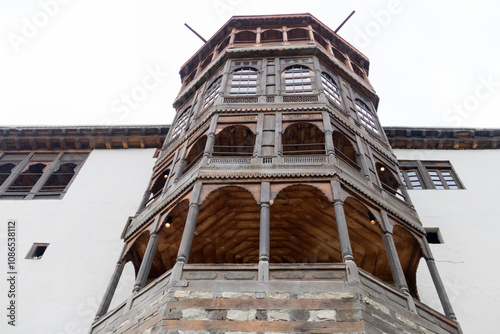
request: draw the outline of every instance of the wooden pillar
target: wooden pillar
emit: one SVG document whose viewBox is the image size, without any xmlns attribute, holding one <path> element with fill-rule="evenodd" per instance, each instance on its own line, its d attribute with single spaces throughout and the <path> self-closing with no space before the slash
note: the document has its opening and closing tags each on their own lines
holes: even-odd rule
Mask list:
<svg viewBox="0 0 500 334">
<path fill-rule="evenodd" d="M 222 104 L 224 100 L 224 97 L 230 93 L 226 91 L 228 81 L 230 80 L 231 72 L 231 66 L 232 62 L 228 60 L 224 66 L 219 92 L 215 98 L 214 101 L 214 105 L 217 104 Z"/>
<path fill-rule="evenodd" d="M 310 43 L 314 43 L 315 40 L 314 37 L 313 29 L 311 25 L 309 25 L 307 26 L 310 40 Z"/>
<path fill-rule="evenodd" d="M 326 146 L 326 151 L 327 155 L 334 156 L 335 154 L 335 150 L 334 148 L 332 127 L 329 114 L 328 112 L 324 111 L 322 114 L 324 129 L 325 140 Z"/>
<path fill-rule="evenodd" d="M 215 134 L 217 126 L 218 119 L 218 115 L 216 114 L 212 117 L 211 121 L 207 136 L 207 140 L 203 154 L 202 165 L 206 165 L 208 162 L 209 157 L 212 155 L 213 147 L 215 140 Z"/>
<path fill-rule="evenodd" d="M 393 234 L 387 229 L 390 225 L 389 219 L 385 210 L 381 210 L 381 216 L 383 221 L 384 231 L 383 240 L 389 263 L 392 275 L 397 288 L 409 294 L 409 290 L 399 258 L 397 252 L 394 242 L 393 238 Z"/>
<path fill-rule="evenodd" d="M 191 195 L 190 203 L 185 225 L 177 257 L 176 262 L 172 271 L 171 278 L 172 281 L 176 281 L 180 280 L 182 273 L 183 266 L 188 262 L 190 252 L 195 230 L 199 209 L 199 201 L 201 193 L 202 183 L 199 182 L 194 185 Z"/>
<path fill-rule="evenodd" d="M 452 320 L 457 322 L 457 319 L 446 292 L 445 288 L 441 279 L 430 248 L 426 239 L 424 237 L 423 241 L 424 251 L 424 256 L 431 276 L 436 289 L 437 293 L 446 316 Z"/>
<path fill-rule="evenodd" d="M 259 250 L 258 281 L 265 281 L 269 280 L 269 271 L 270 249 L 270 182 L 261 182 L 261 202 L 260 225 Z"/>
<path fill-rule="evenodd" d="M 134 285 L 133 292 L 137 292 L 145 286 L 147 279 L 149 275 L 150 271 L 157 248 L 158 244 L 158 232 L 156 228 L 157 225 L 160 220 L 160 216 L 158 215 L 153 226 L 153 230 L 151 231 L 149 241 L 137 275 L 137 277 Z"/>
<path fill-rule="evenodd" d="M 317 57 L 313 57 L 314 69 L 314 74 L 315 72 L 314 79 L 314 86 L 315 86 L 318 93 L 318 96 L 319 102 L 323 103 L 327 103 L 327 98 L 324 92 L 324 89 L 322 81 L 322 75 L 321 66 L 319 61 Z"/>
<path fill-rule="evenodd" d="M 396 164 L 396 169 L 397 177 L 398 183 L 399 181 L 401 191 L 405 199 L 405 202 L 413 208 L 414 206 L 412 202 L 407 189 L 404 185 L 401 173 L 399 168 Z"/>
<path fill-rule="evenodd" d="M 281 112 L 277 112 L 275 118 L 275 156 L 277 157 L 281 157 L 283 152 L 282 143 L 282 114 Z"/>
<path fill-rule="evenodd" d="M 254 146 L 253 157 L 256 158 L 261 156 L 262 148 L 263 131 L 264 125 L 264 115 L 263 113 L 259 113 L 257 117 L 256 137 Z"/>
<path fill-rule="evenodd" d="M 326 40 L 327 44 L 327 48 L 328 52 L 330 55 L 334 55 L 332 47 L 330 40 Z"/>
<path fill-rule="evenodd" d="M 177 162 L 175 174 L 174 183 L 178 182 L 178 181 L 181 177 L 186 166 L 186 160 L 185 160 L 187 148 L 187 141 L 184 145 L 184 146 L 181 151 L 179 159 Z"/>
<path fill-rule="evenodd" d="M 116 265 L 110 281 L 108 285 L 103 298 L 95 316 L 94 321 L 96 321 L 102 316 L 107 313 L 109 307 L 112 300 L 125 265 L 125 261 L 123 259 L 123 251 L 125 250 L 126 244 L 120 255 L 120 258 Z"/>
<path fill-rule="evenodd" d="M 152 177 L 149 181 L 148 185 L 143 195 L 143 197 L 136 212 L 136 215 L 140 213 L 145 207 L 151 195 L 150 189 L 152 184 Z"/>
<path fill-rule="evenodd" d="M 347 223 L 343 206 L 344 203 L 343 199 L 341 186 L 338 181 L 332 181 L 332 187 L 334 198 L 334 207 L 335 215 L 341 248 L 342 258 L 343 262 L 352 261 L 354 260 L 349 237 Z"/>
<path fill-rule="evenodd" d="M 233 45 L 234 44 L 236 28 L 233 28 L 231 32 L 230 39 L 228 45 L 229 47 Z"/>
<path fill-rule="evenodd" d="M 370 174 L 369 169 L 370 169 L 368 164 L 363 142 L 359 136 L 360 135 L 356 135 L 356 140 L 358 151 L 358 158 L 360 167 L 364 177 L 366 180 L 370 180 Z"/>
</svg>

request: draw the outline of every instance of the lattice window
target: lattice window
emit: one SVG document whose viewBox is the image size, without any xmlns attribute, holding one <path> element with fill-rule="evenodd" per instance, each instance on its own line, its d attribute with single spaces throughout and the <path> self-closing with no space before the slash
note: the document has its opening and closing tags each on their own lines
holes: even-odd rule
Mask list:
<svg viewBox="0 0 500 334">
<path fill-rule="evenodd" d="M 87 157 L 89 153 L 38 153 L 10 154 L 8 153 L 1 156 L 0 161 L 0 199 L 26 199 L 49 198 L 61 198 L 67 190 L 74 177 Z"/>
<path fill-rule="evenodd" d="M 174 138 L 178 137 L 181 132 L 186 126 L 189 118 L 191 107 L 192 106 L 190 106 L 185 109 L 184 110 L 178 118 L 176 122 L 176 124 L 173 130 L 171 139 L 176 139 Z"/>
<path fill-rule="evenodd" d="M 341 105 L 341 101 L 340 92 L 339 88 L 331 76 L 324 72 L 322 74 L 322 80 L 324 91 L 327 97 L 338 105 L 340 106 Z"/>
<path fill-rule="evenodd" d="M 287 68 L 284 72 L 285 89 L 285 93 L 289 95 L 298 95 L 313 94 L 313 89 L 312 80 L 313 72 L 309 67 L 299 65 L 295 65 Z"/>
<path fill-rule="evenodd" d="M 372 113 L 368 106 L 365 103 L 358 99 L 355 100 L 355 105 L 358 115 L 360 121 L 363 125 L 366 128 L 376 133 L 377 134 L 379 134 L 379 132 L 375 117 Z"/>
<path fill-rule="evenodd" d="M 255 68 L 247 67 L 246 67 L 235 70 L 233 73 L 230 88 L 230 96 L 257 95 L 258 72 Z"/>
<path fill-rule="evenodd" d="M 211 106 L 214 102 L 220 91 L 222 79 L 222 76 L 220 76 L 214 80 L 207 89 L 205 95 L 205 99 L 203 107 L 203 109 L 205 109 Z"/>
</svg>

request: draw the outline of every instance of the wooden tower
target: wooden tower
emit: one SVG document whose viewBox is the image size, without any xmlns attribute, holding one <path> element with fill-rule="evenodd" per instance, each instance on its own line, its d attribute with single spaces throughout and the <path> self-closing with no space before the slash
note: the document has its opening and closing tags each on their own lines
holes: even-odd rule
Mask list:
<svg viewBox="0 0 500 334">
<path fill-rule="evenodd" d="M 397 162 L 377 117 L 378 98 L 368 79 L 369 59 L 310 14 L 232 17 L 180 70 L 182 87 L 174 103 L 177 115 L 155 165 L 149 188 L 136 215 L 130 218 L 122 235 L 125 245 L 90 333 L 193 333 L 278 332 L 359 333 L 459 333 L 460 329 L 438 273 L 420 221 L 401 179 Z M 425 259 L 444 310 L 444 315 L 419 302 L 416 284 L 417 265 Z M 136 284 L 127 302 L 108 312 L 109 305 L 124 265 L 130 260 L 136 269 Z"/>
</svg>

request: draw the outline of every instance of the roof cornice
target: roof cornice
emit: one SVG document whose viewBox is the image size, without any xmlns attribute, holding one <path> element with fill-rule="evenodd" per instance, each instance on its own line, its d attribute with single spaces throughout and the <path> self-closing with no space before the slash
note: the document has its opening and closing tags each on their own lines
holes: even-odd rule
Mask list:
<svg viewBox="0 0 500 334">
<path fill-rule="evenodd" d="M 67 150 L 115 149 L 130 148 L 161 148 L 167 134 L 171 125 L 147 125 L 145 126 L 64 126 L 60 127 L 52 126 L 18 127 L 0 127 L 0 151 L 6 151 Z"/>
<path fill-rule="evenodd" d="M 386 135 L 393 149 L 439 149 L 458 150 L 471 149 L 475 150 L 486 149 L 500 149 L 500 129 L 484 128 L 425 128 L 403 127 L 383 127 Z"/>
</svg>

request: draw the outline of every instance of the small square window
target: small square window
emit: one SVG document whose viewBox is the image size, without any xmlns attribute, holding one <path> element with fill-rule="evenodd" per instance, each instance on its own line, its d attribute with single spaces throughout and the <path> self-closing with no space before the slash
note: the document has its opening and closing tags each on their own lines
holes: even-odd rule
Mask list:
<svg viewBox="0 0 500 334">
<path fill-rule="evenodd" d="M 442 244 L 445 242 L 444 241 L 440 232 L 439 228 L 435 227 L 427 227 L 429 228 L 425 228 L 427 241 L 430 244 Z"/>
<path fill-rule="evenodd" d="M 45 252 L 49 244 L 50 243 L 34 243 L 25 258 L 26 259 L 30 259 L 37 260 L 41 259 Z"/>
</svg>

